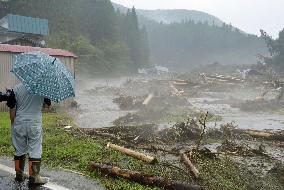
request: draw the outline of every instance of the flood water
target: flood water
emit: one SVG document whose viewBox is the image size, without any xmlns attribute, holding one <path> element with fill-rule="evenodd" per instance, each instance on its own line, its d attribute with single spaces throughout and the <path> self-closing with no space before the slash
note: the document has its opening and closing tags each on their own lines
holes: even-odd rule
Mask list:
<svg viewBox="0 0 284 190">
<path fill-rule="evenodd" d="M 237 127 L 241 129 L 268 130 L 283 130 L 284 128 L 284 115 L 269 113 L 262 113 L 244 112 L 242 111 L 238 108 L 232 108 L 229 104 L 215 103 L 217 99 L 205 98 L 197 98 L 195 99 L 189 98 L 189 102 L 197 109 L 205 111 L 222 116 L 222 121 L 216 123 L 220 124 L 229 123 L 233 122 Z"/>
<path fill-rule="evenodd" d="M 122 111 L 112 100 L 116 97 L 115 92 L 115 88 L 119 88 L 126 80 L 118 78 L 119 79 L 100 79 L 89 82 L 81 81 L 79 82 L 76 94 L 76 100 L 79 104 L 80 110 L 75 116 L 78 125 L 83 128 L 96 128 L 107 127 L 111 126 L 113 121 L 118 118 L 127 114 L 131 111 Z"/>
<path fill-rule="evenodd" d="M 205 89 L 201 94 L 200 97 L 187 97 L 188 101 L 194 109 L 201 111 L 209 111 L 210 113 L 222 116 L 222 121 L 216 123 L 218 124 L 235 122 L 233 123 L 241 129 L 270 130 L 284 130 L 284 115 L 266 112 L 245 112 L 231 106 L 227 100 L 234 101 L 234 99 L 241 101 L 252 99 L 259 95 L 262 91 L 262 89 L 254 89 L 248 88 L 246 89 L 234 89 L 223 92 L 212 92 Z M 123 78 L 107 79 L 98 79 L 91 82 L 82 80 L 78 82 L 80 88 L 77 88 L 76 100 L 78 103 L 81 110 L 74 115 L 80 127 L 87 128 L 96 128 L 112 126 L 112 122 L 122 116 L 123 116 L 136 111 L 122 111 L 112 100 L 118 96 L 116 90 L 122 88 L 127 79 L 128 78 L 122 77 Z"/>
</svg>

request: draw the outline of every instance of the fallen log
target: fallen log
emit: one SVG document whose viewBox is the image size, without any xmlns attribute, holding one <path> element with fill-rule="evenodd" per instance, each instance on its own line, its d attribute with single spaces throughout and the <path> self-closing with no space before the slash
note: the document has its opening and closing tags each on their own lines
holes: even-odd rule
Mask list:
<svg viewBox="0 0 284 190">
<path fill-rule="evenodd" d="M 255 138 L 264 138 L 262 139 L 277 141 L 284 142 L 284 131 L 273 132 L 263 131 L 249 130 L 244 131 L 249 135 Z"/>
<path fill-rule="evenodd" d="M 132 157 L 139 159 L 148 163 L 152 164 L 158 161 L 157 160 L 155 157 L 154 157 L 146 155 L 142 153 L 131 150 L 114 144 L 110 143 L 108 143 L 107 146 L 108 148 L 112 148 L 113 149 L 121 152 Z"/>
<path fill-rule="evenodd" d="M 216 75 L 212 75 L 200 74 L 200 76 L 201 76 L 205 79 L 218 80 L 216 81 L 223 82 L 239 83 L 241 83 L 245 81 L 241 79 L 236 77 L 230 76 Z"/>
<path fill-rule="evenodd" d="M 98 170 L 102 172 L 103 173 L 118 177 L 122 177 L 129 180 L 137 182 L 141 184 L 153 186 L 157 186 L 163 188 L 171 190 L 202 190 L 202 187 L 201 187 L 197 185 L 192 185 L 181 182 L 175 181 L 161 177 L 159 177 L 152 175 L 147 174 L 143 174 L 139 172 L 122 169 L 118 167 L 114 166 L 106 165 L 93 162 L 90 163 L 90 168 L 93 170 Z"/>
<path fill-rule="evenodd" d="M 273 135 L 273 133 L 269 132 L 262 131 L 248 130 L 244 132 L 246 132 L 246 133 L 253 137 L 258 138 L 271 138 Z"/>
<path fill-rule="evenodd" d="M 149 94 L 142 104 L 144 105 L 148 105 L 153 98 L 154 96 L 154 94 L 150 93 L 152 94 Z"/>
<path fill-rule="evenodd" d="M 199 172 L 195 166 L 193 165 L 191 161 L 185 153 L 182 153 L 181 158 L 182 160 L 185 164 L 189 168 L 192 175 L 195 179 L 198 179 L 199 177 Z"/>
<path fill-rule="evenodd" d="M 173 82 L 174 85 L 182 85 L 180 86 L 188 85 L 190 83 L 184 82 Z"/>
</svg>

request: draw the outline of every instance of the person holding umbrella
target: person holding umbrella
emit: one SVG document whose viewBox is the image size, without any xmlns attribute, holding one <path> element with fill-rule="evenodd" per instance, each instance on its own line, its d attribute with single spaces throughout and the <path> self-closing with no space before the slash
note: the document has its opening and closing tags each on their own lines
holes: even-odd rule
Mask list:
<svg viewBox="0 0 284 190">
<path fill-rule="evenodd" d="M 27 177 L 24 173 L 26 154 L 29 154 L 29 186 L 36 186 L 45 184 L 47 180 L 39 175 L 41 166 L 42 148 L 42 139 L 43 135 L 42 124 L 42 115 L 41 111 L 43 103 L 44 103 L 50 106 L 51 100 L 55 102 L 59 102 L 69 97 L 74 97 L 74 79 L 72 75 L 60 61 L 53 57 L 41 52 L 32 52 L 28 53 L 23 53 L 15 56 L 13 61 L 12 70 L 11 70 L 22 83 L 13 88 L 15 105 L 14 107 L 10 107 L 10 116 L 12 127 L 12 142 L 15 150 L 14 161 L 15 159 L 16 181 L 20 182 L 24 181 Z"/>
<path fill-rule="evenodd" d="M 41 162 L 42 146 L 42 127 L 41 110 L 43 103 L 49 106 L 51 105 L 51 101 L 48 99 L 40 96 L 29 94 L 24 85 L 19 83 L 14 89 L 14 100 L 10 100 L 16 102 L 15 107 L 10 107 L 10 117 L 12 126 L 12 142 L 16 152 L 14 158 L 16 174 L 16 181 L 20 182 L 24 181 L 28 177 L 24 173 L 26 154 L 27 152 L 29 155 L 29 175 L 30 173 L 29 184 L 30 186 L 46 184 L 47 180 L 39 176 Z"/>
</svg>

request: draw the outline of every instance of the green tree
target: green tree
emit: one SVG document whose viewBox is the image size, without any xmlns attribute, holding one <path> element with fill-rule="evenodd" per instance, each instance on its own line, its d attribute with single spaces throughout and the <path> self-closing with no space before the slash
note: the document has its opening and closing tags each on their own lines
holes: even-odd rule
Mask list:
<svg viewBox="0 0 284 190">
<path fill-rule="evenodd" d="M 144 66 L 148 66 L 149 64 L 150 53 L 149 44 L 148 34 L 147 30 L 145 26 L 142 27 L 144 28 L 142 28 L 140 33 L 141 39 L 140 46 L 141 44 L 141 61 L 142 61 L 141 65 Z"/>
<path fill-rule="evenodd" d="M 137 72 L 139 68 L 144 66 L 148 64 L 149 60 L 149 47 L 147 31 L 145 28 L 140 29 L 139 27 L 138 20 L 135 8 L 134 7 L 130 10 L 129 8 L 126 14 L 126 18 L 124 19 L 123 30 L 122 28 L 123 34 L 124 34 L 123 39 L 129 48 L 129 52 L 131 59 L 132 63 L 131 68 L 132 71 Z"/>
<path fill-rule="evenodd" d="M 114 11 L 112 4 L 109 0 L 78 0 L 74 1 L 70 0 L 9 0 L 10 9 L 10 13 L 25 16 L 44 18 L 49 20 L 50 35 L 47 39 L 47 44 L 49 47 L 66 49 L 72 51 L 79 56 L 79 62 L 85 64 L 80 64 L 79 67 L 87 67 L 87 71 L 102 72 L 107 72 L 111 73 L 117 71 L 121 72 L 137 69 L 141 62 L 147 62 L 148 58 L 142 58 L 141 56 L 147 56 L 147 53 L 140 53 L 143 49 L 147 50 L 147 43 L 143 41 L 142 45 L 141 36 L 146 40 L 146 33 L 139 30 L 137 17 L 134 7 L 128 16 Z"/>
<path fill-rule="evenodd" d="M 273 40 L 272 37 L 267 34 L 264 30 L 259 30 L 261 31 L 261 35 L 265 42 L 269 51 L 271 57 L 268 57 L 262 56 L 265 62 L 273 65 L 282 69 L 284 69 L 284 28 L 283 30 L 279 32 L 279 36 L 277 39 Z"/>
<path fill-rule="evenodd" d="M 265 54 L 265 44 L 260 37 L 259 39 L 257 36 L 246 34 L 235 29 L 230 25 L 224 24 L 220 27 L 201 22 L 197 23 L 191 20 L 184 20 L 183 22 L 166 24 L 149 21 L 145 21 L 143 23 L 146 27 L 149 40 L 150 53 L 150 60 L 156 64 L 163 65 L 176 70 L 184 71 L 184 68 L 192 69 L 192 68 L 202 64 L 208 64 L 217 61 L 221 63 L 235 64 L 244 63 L 249 64 L 256 60 L 255 55 L 260 52 Z"/>
<path fill-rule="evenodd" d="M 83 55 L 89 59 L 79 58 L 79 62 L 83 62 L 95 71 L 100 70 L 104 70 L 107 72 L 113 72 L 118 68 L 124 68 L 127 64 L 127 70 L 137 71 L 137 68 L 142 67 L 150 62 L 175 68 L 193 67 L 199 64 L 207 64 L 216 61 L 223 63 L 252 63 L 255 59 L 255 54 L 260 53 L 266 53 L 265 44 L 261 39 L 253 35 L 248 35 L 227 24 L 212 26 L 208 23 L 204 22 L 195 23 L 194 21 L 185 19 L 179 23 L 173 22 L 169 24 L 160 23 L 140 17 L 138 20 L 135 8 L 128 10 L 126 14 L 119 12 L 115 12 L 110 0 L 9 0 L 10 13 L 27 16 L 46 18 L 49 20 L 50 33 L 51 35 L 48 39 L 48 46 L 52 47 L 68 49 L 79 55 Z M 274 62 L 281 62 L 281 53 L 275 57 Z M 272 40 L 274 46 L 280 46 Z M 141 28 L 141 24 L 146 26 Z M 94 46 L 95 51 L 92 50 Z"/>
</svg>

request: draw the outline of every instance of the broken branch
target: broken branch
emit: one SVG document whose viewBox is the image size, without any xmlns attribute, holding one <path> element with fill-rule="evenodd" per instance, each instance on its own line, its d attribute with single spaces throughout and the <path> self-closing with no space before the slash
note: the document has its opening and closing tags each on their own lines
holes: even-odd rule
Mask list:
<svg viewBox="0 0 284 190">
<path fill-rule="evenodd" d="M 195 179 L 198 179 L 199 177 L 199 172 L 195 166 L 193 165 L 191 161 L 185 153 L 182 153 L 181 158 L 183 162 L 184 160 L 185 165 L 189 167 L 191 173 Z"/>
<path fill-rule="evenodd" d="M 247 130 L 244 132 L 251 136 L 255 138 L 261 138 L 269 140 L 282 141 L 283 143 L 284 139 L 284 131 L 275 132 L 261 131 L 251 130 Z"/>
</svg>

